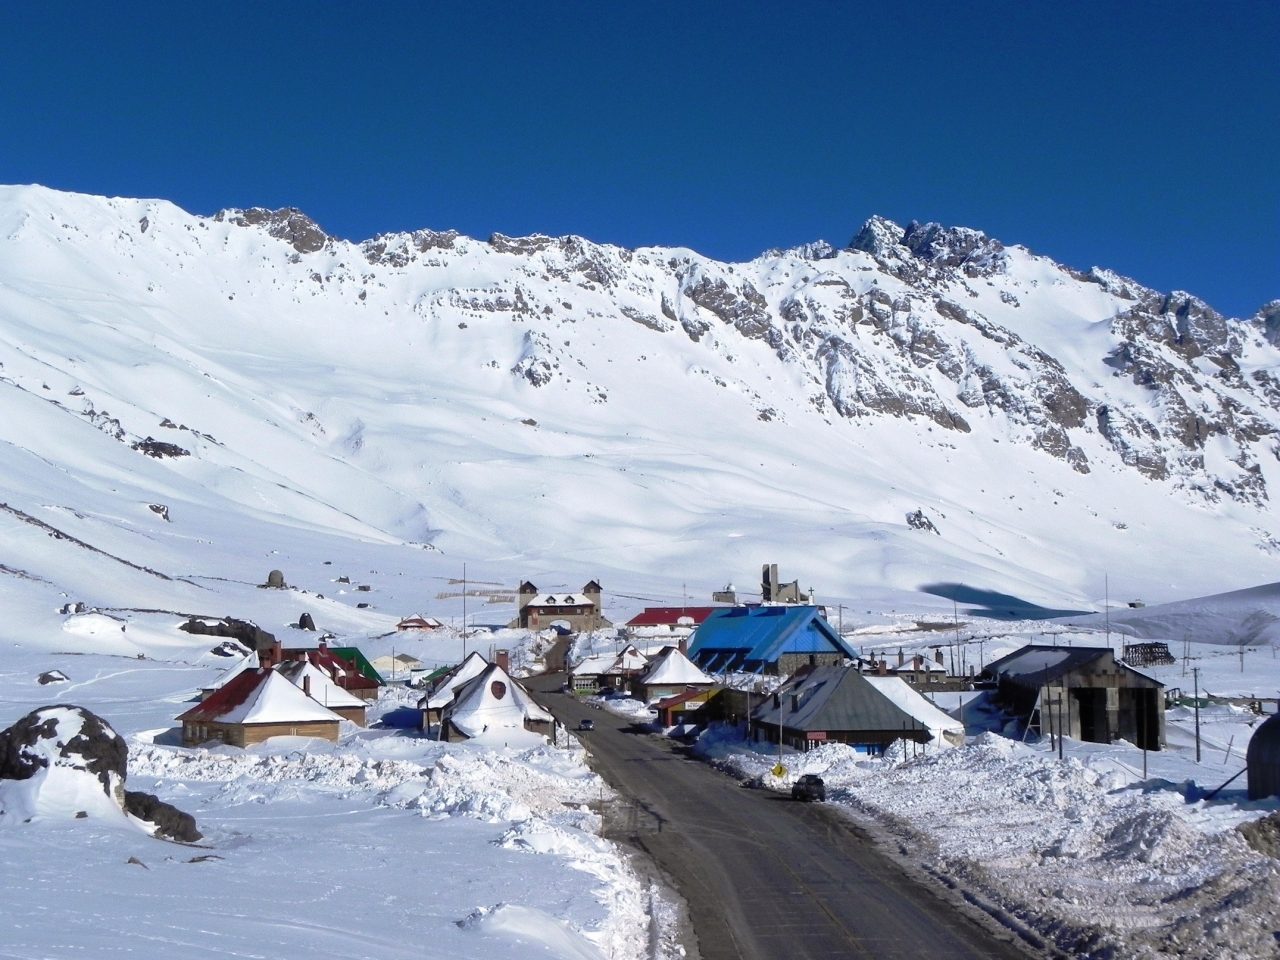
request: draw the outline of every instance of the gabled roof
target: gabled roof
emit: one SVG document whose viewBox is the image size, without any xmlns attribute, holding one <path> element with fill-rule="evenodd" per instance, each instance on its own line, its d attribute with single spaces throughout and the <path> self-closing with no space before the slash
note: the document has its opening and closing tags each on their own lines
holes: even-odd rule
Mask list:
<svg viewBox="0 0 1280 960">
<path fill-rule="evenodd" d="M 773 697 L 768 697 L 762 706 L 753 713 L 755 722 L 769 725 L 781 724 L 786 728 L 809 731 L 901 731 L 905 734 L 921 730 L 925 725 L 882 693 L 853 667 L 832 666 L 815 668 L 780 688 L 777 693 L 779 705 L 773 706 Z"/>
<path fill-rule="evenodd" d="M 898 677 L 862 675 L 876 690 L 929 729 L 936 742 L 957 745 L 962 744 L 965 733 L 964 724 L 947 714 Z"/>
<path fill-rule="evenodd" d="M 1029 688 L 1038 689 L 1076 670 L 1103 660 L 1114 662 L 1115 666 L 1154 685 L 1163 686 L 1160 682 L 1114 659 L 1114 653 L 1110 647 L 1066 647 L 1032 644 L 1024 647 L 987 665 L 983 672 L 991 677 Z"/>
<path fill-rule="evenodd" d="M 683 653 L 676 647 L 665 647 L 640 676 L 637 682 L 644 686 L 681 684 L 690 685 L 713 685 L 716 681 L 701 670 Z"/>
<path fill-rule="evenodd" d="M 234 665 L 215 681 L 202 689 L 207 690 L 217 690 L 223 687 L 242 672 L 258 669 L 261 665 L 257 652 L 253 650 Z"/>
<path fill-rule="evenodd" d="M 696 625 L 703 623 L 712 612 L 724 608 L 715 606 L 705 606 L 695 607 L 683 606 L 673 607 L 652 607 L 646 608 L 626 623 L 626 627 L 670 626 L 686 623 Z"/>
<path fill-rule="evenodd" d="M 341 721 L 341 717 L 319 704 L 275 670 L 260 669 L 243 672 L 207 699 L 178 716 L 177 720 L 249 724 L 325 721 Z"/>
<path fill-rule="evenodd" d="M 634 646 L 630 644 L 619 653 L 600 653 L 585 657 L 572 665 L 569 671 L 578 676 L 613 675 L 632 673 L 643 669 L 650 659 L 638 651 Z"/>
<path fill-rule="evenodd" d="M 355 647 L 332 648 L 323 643 L 315 648 L 284 648 L 281 655 L 287 660 L 305 658 L 331 676 L 336 683 L 346 689 L 373 689 L 383 686 L 385 682 Z M 366 674 L 360 662 L 366 665 L 373 676 Z"/>
<path fill-rule="evenodd" d="M 358 647 L 352 646 L 328 647 L 330 652 L 355 667 L 358 674 L 366 679 L 374 681 L 377 686 L 384 686 L 386 681 Z M 343 686 L 350 686 L 348 683 Z"/>
<path fill-rule="evenodd" d="M 422 630 L 431 630 L 439 628 L 443 625 L 441 621 L 432 617 L 424 617 L 418 613 L 404 618 L 399 621 L 396 626 L 398 630 L 409 630 L 413 629 Z"/>
<path fill-rule="evenodd" d="M 785 653 L 839 653 L 852 660 L 858 655 L 826 620 L 816 606 L 788 605 L 764 605 L 749 607 L 728 607 L 715 610 L 694 632 L 689 652 L 690 659 L 709 670 L 740 669 L 758 669 L 760 665 L 775 662 Z"/>
<path fill-rule="evenodd" d="M 365 701 L 339 686 L 322 670 L 306 659 L 282 663 L 277 670 L 302 691 L 309 687 L 309 696 L 323 706 L 330 708 L 366 708 Z"/>
<path fill-rule="evenodd" d="M 488 664 L 484 657 L 473 651 L 458 665 L 435 681 L 427 695 L 420 699 L 418 706 L 430 709 L 440 709 L 453 702 L 457 690 L 484 671 Z"/>
<path fill-rule="evenodd" d="M 497 664 L 488 664 L 484 671 L 457 690 L 456 696 L 442 716 L 467 737 L 476 737 L 490 729 L 509 729 L 522 728 L 526 719 L 548 722 L 553 721 L 553 716 L 536 704 L 515 681 Z"/>
</svg>

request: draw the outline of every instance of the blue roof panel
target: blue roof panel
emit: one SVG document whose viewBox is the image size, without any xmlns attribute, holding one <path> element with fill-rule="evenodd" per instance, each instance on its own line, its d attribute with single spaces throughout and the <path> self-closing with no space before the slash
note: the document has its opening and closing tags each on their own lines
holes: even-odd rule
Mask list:
<svg viewBox="0 0 1280 960">
<path fill-rule="evenodd" d="M 723 662 L 723 655 L 738 652 L 745 661 L 774 662 L 785 653 L 826 653 L 837 652 L 854 659 L 856 654 L 826 621 L 815 606 L 760 606 L 726 608 L 713 612 L 695 631 L 689 653 L 694 662 L 705 662 L 714 658 Z"/>
</svg>

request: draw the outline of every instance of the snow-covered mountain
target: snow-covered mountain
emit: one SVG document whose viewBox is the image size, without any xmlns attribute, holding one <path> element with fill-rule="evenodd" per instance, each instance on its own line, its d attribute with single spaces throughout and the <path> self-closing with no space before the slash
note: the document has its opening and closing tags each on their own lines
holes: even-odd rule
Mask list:
<svg viewBox="0 0 1280 960">
<path fill-rule="evenodd" d="M 467 562 L 495 584 L 542 577 L 576 588 L 589 578 L 661 599 L 749 580 L 766 560 L 817 589 L 818 598 L 860 606 L 941 603 L 958 585 L 1055 607 L 1097 608 L 1108 573 L 1113 592 L 1165 600 L 1280 579 L 1280 527 L 1270 500 L 1280 492 L 1280 300 L 1247 319 L 1226 319 L 1189 293 L 1160 294 L 1101 268 L 1082 273 L 969 229 L 870 220 L 843 250 L 821 242 L 731 265 L 683 249 L 610 247 L 575 237 L 469 238 L 450 231 L 383 235 L 359 244 L 331 237 L 299 211 L 234 210 L 199 218 L 161 201 L 97 198 L 30 187 L 0 187 L 0 521 L 5 543 L 0 576 L 56 595 L 91 596 L 109 568 L 114 602 L 197 609 L 209 578 L 257 579 L 292 555 L 360 556 L 416 583 Z M 398 613 L 419 608 L 405 588 Z"/>
</svg>

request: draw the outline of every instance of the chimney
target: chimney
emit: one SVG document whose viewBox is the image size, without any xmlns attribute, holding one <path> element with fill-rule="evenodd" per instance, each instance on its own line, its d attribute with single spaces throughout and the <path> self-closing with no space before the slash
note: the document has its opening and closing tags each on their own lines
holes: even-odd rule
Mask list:
<svg viewBox="0 0 1280 960">
<path fill-rule="evenodd" d="M 900 647 L 898 651 L 898 666 L 902 666 L 905 662 L 905 655 L 904 650 Z"/>
<path fill-rule="evenodd" d="M 678 643 L 678 649 L 681 654 L 687 654 L 688 639 L 687 636 L 680 636 Z"/>
<path fill-rule="evenodd" d="M 282 662 L 282 650 L 280 642 L 277 640 L 262 649 L 258 651 L 260 667 L 270 668 Z"/>
<path fill-rule="evenodd" d="M 509 651 L 506 649 L 497 649 L 494 655 L 494 662 L 499 668 L 505 672 L 509 672 Z"/>
<path fill-rule="evenodd" d="M 913 670 L 919 671 L 923 669 L 924 665 L 924 657 L 918 654 L 913 657 Z"/>
<path fill-rule="evenodd" d="M 794 712 L 798 711 L 798 703 L 799 699 L 797 694 L 791 694 L 791 711 Z"/>
<path fill-rule="evenodd" d="M 881 676 L 886 676 L 888 671 L 887 666 L 887 661 L 882 659 L 877 662 L 877 674 Z"/>
<path fill-rule="evenodd" d="M 935 650 L 934 658 L 936 663 L 940 665 L 944 663 L 943 653 L 940 647 Z"/>
<path fill-rule="evenodd" d="M 311 679 L 309 675 L 304 675 L 302 689 L 305 695 L 309 697 L 311 696 Z"/>
</svg>

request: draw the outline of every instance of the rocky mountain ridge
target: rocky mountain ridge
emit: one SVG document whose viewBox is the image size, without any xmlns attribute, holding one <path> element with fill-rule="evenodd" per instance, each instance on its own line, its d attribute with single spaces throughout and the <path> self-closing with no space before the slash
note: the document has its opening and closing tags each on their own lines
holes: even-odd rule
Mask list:
<svg viewBox="0 0 1280 960">
<path fill-rule="evenodd" d="M 1016 248 L 1019 263 L 1033 262 L 1053 276 L 1052 284 L 1091 285 L 1104 295 L 1093 324 L 1106 324 L 1108 335 L 1090 367 L 1072 370 L 1003 320 L 1022 306 L 1019 291 L 1031 292 L 1039 281 L 1023 281 L 1006 245 L 974 229 L 912 222 L 905 227 L 873 216 L 841 251 L 822 241 L 789 251 L 773 251 L 748 264 L 720 264 L 683 249 L 629 251 L 573 237 L 491 235 L 484 244 L 448 230 L 381 235 L 357 245 L 369 266 L 402 270 L 445 266 L 444 253 L 471 255 L 477 250 L 519 258 L 505 276 L 482 290 L 455 289 L 426 306 L 427 314 L 441 318 L 452 309 L 483 315 L 573 314 L 566 289 L 605 295 L 618 315 L 663 334 L 680 330 L 696 345 L 710 332 L 766 343 L 780 362 L 797 366 L 813 387 L 810 404 L 848 419 L 880 415 L 925 420 L 945 430 L 968 434 L 973 416 L 1001 419 L 1024 441 L 1088 474 L 1093 458 L 1112 458 L 1154 480 L 1171 479 L 1179 489 L 1210 502 L 1222 497 L 1261 505 L 1271 497 L 1261 462 L 1280 458 L 1280 375 L 1264 349 L 1280 342 L 1279 300 L 1247 320 L 1230 320 L 1186 292 L 1161 293 L 1103 269 L 1075 271 Z M 297 209 L 222 211 L 214 219 L 265 230 L 303 255 L 341 245 Z M 543 337 L 530 333 L 527 354 L 511 370 L 537 387 L 548 383 L 567 358 Z M 1143 389 L 1142 401 L 1111 395 L 1107 377 L 1124 379 Z M 1227 447 L 1226 459 L 1206 469 L 1205 446 L 1216 441 Z M 975 285 L 984 283 L 998 293 L 999 308 L 980 295 Z M 767 419 L 780 416 L 777 407 L 761 398 L 758 414 Z M 989 347 L 1002 353 L 1001 365 L 985 359 Z"/>
<path fill-rule="evenodd" d="M 538 553 L 565 542 L 604 552 L 618 535 L 684 542 L 691 523 L 711 557 L 747 518 L 769 529 L 797 525 L 795 537 L 777 545 L 781 561 L 819 525 L 854 538 L 824 562 L 847 570 L 847 558 L 920 541 L 906 518 L 923 509 L 942 534 L 929 549 L 1008 570 L 1021 549 L 1077 558 L 1043 577 L 1085 579 L 1084 562 L 1105 540 L 1129 566 L 1141 544 L 1125 534 L 1142 502 L 1154 531 L 1171 508 L 1188 547 L 1221 528 L 1217 551 L 1243 569 L 1248 557 L 1280 558 L 1280 534 L 1269 503 L 1280 477 L 1280 396 L 1277 303 L 1246 319 L 1228 319 L 1189 293 L 1159 293 L 1107 270 L 1078 271 L 966 228 L 870 219 L 843 248 L 821 241 L 730 264 L 681 248 L 623 249 L 572 236 L 471 238 L 449 229 L 384 234 L 359 243 L 334 238 L 299 210 L 230 210 L 199 218 L 160 201 L 93 198 L 31 188 L 0 188 L 0 333 L 10 348 L 0 372 L 10 407 L 42 400 L 157 464 L 159 475 L 236 491 L 246 506 L 266 502 L 334 524 L 456 551 Z M 50 463 L 63 462 L 44 436 L 14 438 Z M 162 507 L 189 486 L 146 499 Z"/>
</svg>

